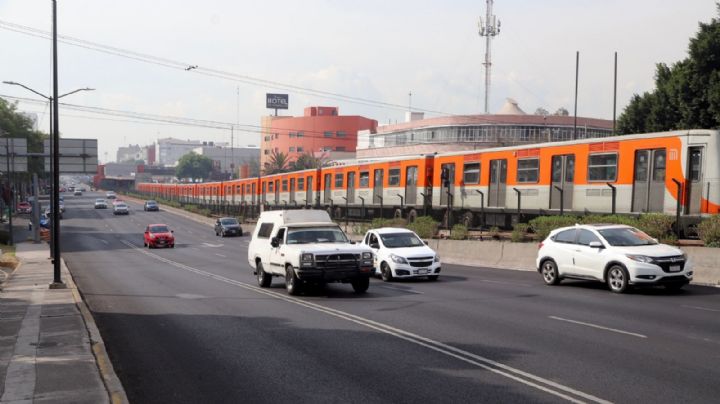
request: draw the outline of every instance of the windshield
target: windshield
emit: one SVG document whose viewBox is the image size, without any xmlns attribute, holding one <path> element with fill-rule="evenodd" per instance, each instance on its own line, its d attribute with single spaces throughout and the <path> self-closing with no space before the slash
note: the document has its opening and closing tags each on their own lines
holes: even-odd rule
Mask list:
<svg viewBox="0 0 720 404">
<path fill-rule="evenodd" d="M 344 233 L 337 227 L 313 227 L 311 228 L 292 228 L 288 229 L 287 244 L 327 243 L 347 243 L 348 241 Z"/>
<path fill-rule="evenodd" d="M 611 246 L 637 246 L 654 245 L 658 243 L 651 237 L 645 233 L 635 228 L 612 228 L 599 230 L 599 232 Z"/>
<path fill-rule="evenodd" d="M 165 233 L 169 232 L 169 230 L 167 226 L 154 226 L 150 227 L 150 232 L 153 233 Z"/>
<path fill-rule="evenodd" d="M 103 203 L 106 201 L 103 199 L 96 199 L 96 203 Z"/>
<path fill-rule="evenodd" d="M 424 243 L 413 233 L 401 232 L 403 233 L 395 233 L 381 234 L 379 235 L 385 247 L 390 248 L 417 247 L 424 246 Z"/>
<path fill-rule="evenodd" d="M 127 208 L 127 205 L 123 204 L 116 204 L 115 207 L 120 209 Z"/>
<path fill-rule="evenodd" d="M 153 205 L 157 204 L 157 202 L 152 200 L 148 201 L 145 203 L 148 205 Z"/>
<path fill-rule="evenodd" d="M 229 218 L 227 219 L 223 219 L 221 220 L 221 224 L 226 225 L 237 225 L 238 223 L 237 219 Z"/>
</svg>

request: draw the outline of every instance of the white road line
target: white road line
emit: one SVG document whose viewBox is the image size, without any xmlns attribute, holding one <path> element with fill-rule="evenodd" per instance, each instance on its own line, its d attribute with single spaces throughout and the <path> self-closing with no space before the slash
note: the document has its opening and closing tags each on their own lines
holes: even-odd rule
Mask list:
<svg viewBox="0 0 720 404">
<path fill-rule="evenodd" d="M 504 284 L 516 286 L 530 286 L 532 285 L 527 284 L 511 282 L 504 281 L 500 281 L 484 279 L 479 279 L 479 281 L 489 283 Z"/>
<path fill-rule="evenodd" d="M 102 239 L 100 239 L 100 241 L 107 245 L 110 243 L 106 240 Z"/>
<path fill-rule="evenodd" d="M 362 317 L 283 294 L 198 269 L 163 257 L 140 248 L 130 242 L 123 240 L 124 244 L 144 254 L 183 270 L 208 278 L 243 288 L 273 298 L 291 303 L 354 323 L 404 340 L 459 360 L 553 395 L 573 403 L 582 403 L 586 401 L 607 404 L 611 402 L 542 377 L 526 372 L 438 341 Z"/>
<path fill-rule="evenodd" d="M 228 256 L 221 254 L 217 253 L 214 255 L 225 258 Z"/>
<path fill-rule="evenodd" d="M 553 316 L 549 316 L 549 318 L 553 319 L 590 327 L 604 330 L 619 333 L 633 336 L 641 338 L 649 338 L 644 335 L 626 331 L 621 330 L 602 326 L 590 323 L 567 319 L 559 317 Z"/>
<path fill-rule="evenodd" d="M 695 306 L 683 305 L 680 307 L 690 308 L 694 309 L 699 310 L 714 312 L 720 312 L 720 309 L 704 308 L 706 307 Z"/>
</svg>

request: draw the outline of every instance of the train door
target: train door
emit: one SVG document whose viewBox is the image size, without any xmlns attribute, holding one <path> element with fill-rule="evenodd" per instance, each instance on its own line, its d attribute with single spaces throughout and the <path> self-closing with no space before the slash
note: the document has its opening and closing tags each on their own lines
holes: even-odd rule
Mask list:
<svg viewBox="0 0 720 404">
<path fill-rule="evenodd" d="M 256 203 L 256 184 L 254 181 L 251 185 L 251 201 L 252 205 L 255 205 Z"/>
<path fill-rule="evenodd" d="M 332 174 L 325 174 L 324 179 L 324 203 L 329 204 L 331 199 Z"/>
<path fill-rule="evenodd" d="M 490 177 L 488 194 L 488 206 L 493 207 L 505 207 L 506 195 L 507 167 L 507 159 L 502 159 L 498 160 L 490 160 Z"/>
<path fill-rule="evenodd" d="M 380 201 L 383 197 L 383 169 L 375 169 L 374 172 L 374 177 L 373 200 L 374 203 L 380 203 Z"/>
<path fill-rule="evenodd" d="M 561 194 L 562 200 L 563 210 L 572 208 L 573 198 L 574 171 L 575 167 L 575 155 L 556 155 L 552 157 L 550 200 L 550 209 L 560 209 L 561 205 Z"/>
<path fill-rule="evenodd" d="M 417 190 L 418 166 L 412 166 L 406 168 L 406 178 L 405 201 L 405 205 L 416 205 L 417 201 Z"/>
<path fill-rule="evenodd" d="M 347 175 L 347 193 L 346 197 L 348 201 L 348 203 L 354 203 L 355 195 L 355 172 L 348 172 Z"/>
<path fill-rule="evenodd" d="M 455 172 L 455 164 L 453 163 L 441 164 L 440 205 L 448 205 L 448 193 L 454 196 Z"/>
<path fill-rule="evenodd" d="M 647 149 L 645 150 L 637 150 L 635 154 L 635 158 L 632 212 L 662 212 L 664 207 L 665 185 L 666 161 L 666 149 Z"/>
<path fill-rule="evenodd" d="M 280 200 L 280 182 L 279 180 L 275 180 L 274 183 L 274 201 L 276 205 L 279 204 Z"/>
<path fill-rule="evenodd" d="M 291 178 L 290 180 L 289 191 L 290 192 L 289 197 L 289 201 L 290 203 L 294 203 L 295 201 L 295 178 Z"/>
<path fill-rule="evenodd" d="M 702 188 L 702 174 L 703 152 L 703 147 L 690 147 L 688 150 L 688 167 L 687 171 L 688 175 L 686 182 L 685 214 L 695 214 L 700 213 L 701 209 Z"/>
<path fill-rule="evenodd" d="M 314 204 L 313 199 L 313 177 L 309 175 L 306 179 L 306 204 L 308 204 L 312 206 Z"/>
<path fill-rule="evenodd" d="M 261 203 L 264 204 L 266 203 L 266 195 L 267 185 L 267 181 L 263 181 L 261 187 Z"/>
</svg>

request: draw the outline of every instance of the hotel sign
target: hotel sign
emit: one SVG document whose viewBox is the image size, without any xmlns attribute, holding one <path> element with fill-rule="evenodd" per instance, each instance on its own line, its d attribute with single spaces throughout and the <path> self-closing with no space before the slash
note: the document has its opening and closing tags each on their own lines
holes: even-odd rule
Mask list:
<svg viewBox="0 0 720 404">
<path fill-rule="evenodd" d="M 271 109 L 288 109 L 288 104 L 289 94 L 276 94 L 266 93 L 266 108 Z"/>
</svg>

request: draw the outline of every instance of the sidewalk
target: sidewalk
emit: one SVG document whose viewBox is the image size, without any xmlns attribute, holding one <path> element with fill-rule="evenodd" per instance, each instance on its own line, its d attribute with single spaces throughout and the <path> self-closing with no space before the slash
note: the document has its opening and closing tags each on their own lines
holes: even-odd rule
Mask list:
<svg viewBox="0 0 720 404">
<path fill-rule="evenodd" d="M 128 403 L 124 391 L 112 368 L 99 332 L 63 261 L 62 270 L 62 280 L 67 285 L 66 289 L 48 289 L 53 280 L 53 266 L 49 258 L 49 246 L 45 243 L 20 242 L 16 246 L 16 254 L 21 264 L 3 285 L 0 294 L 0 403 Z"/>
</svg>

